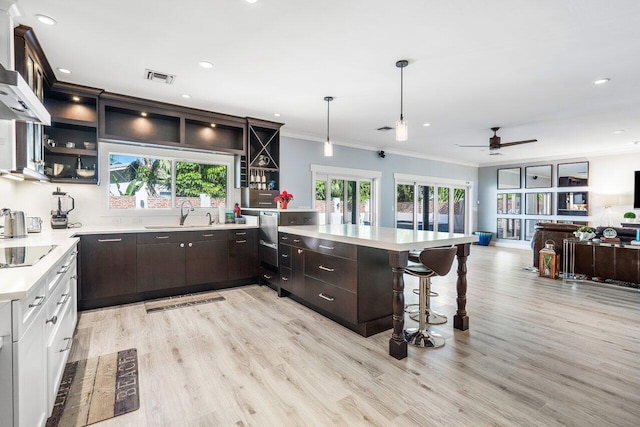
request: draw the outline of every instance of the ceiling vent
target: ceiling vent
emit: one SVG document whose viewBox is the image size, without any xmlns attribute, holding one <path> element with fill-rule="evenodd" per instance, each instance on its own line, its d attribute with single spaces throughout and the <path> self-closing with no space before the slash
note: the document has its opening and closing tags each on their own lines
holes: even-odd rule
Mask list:
<svg viewBox="0 0 640 427">
<path fill-rule="evenodd" d="M 172 84 L 177 76 L 166 73 L 145 69 L 145 79 L 152 81 L 161 82 L 168 84 Z"/>
<path fill-rule="evenodd" d="M 388 126 L 384 126 L 376 129 L 379 131 L 381 131 L 385 132 L 393 129 L 393 128 Z"/>
</svg>

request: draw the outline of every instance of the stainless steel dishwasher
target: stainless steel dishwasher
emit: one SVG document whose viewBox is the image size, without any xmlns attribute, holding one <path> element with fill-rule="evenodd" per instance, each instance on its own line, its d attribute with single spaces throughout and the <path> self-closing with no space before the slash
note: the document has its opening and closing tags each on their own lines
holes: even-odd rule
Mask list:
<svg viewBox="0 0 640 427">
<path fill-rule="evenodd" d="M 259 241 L 260 245 L 259 252 L 260 261 L 274 267 L 278 268 L 278 234 L 279 212 L 275 211 L 261 211 L 259 219 Z"/>
</svg>

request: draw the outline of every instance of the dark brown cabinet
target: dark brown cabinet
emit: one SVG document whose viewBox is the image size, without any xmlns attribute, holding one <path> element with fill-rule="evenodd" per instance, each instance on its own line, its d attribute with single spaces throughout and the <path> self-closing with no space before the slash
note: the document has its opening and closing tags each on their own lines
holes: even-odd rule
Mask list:
<svg viewBox="0 0 640 427">
<path fill-rule="evenodd" d="M 98 168 L 97 107 L 98 97 L 101 91 L 76 85 L 58 82 L 45 92 L 45 106 L 52 116 L 51 125 L 44 128 L 44 149 L 45 173 L 53 182 L 98 184 Z"/>
<path fill-rule="evenodd" d="M 186 245 L 183 233 L 145 233 L 138 235 L 137 254 L 137 292 L 144 292 L 183 287 L 185 283 L 186 263 Z"/>
<path fill-rule="evenodd" d="M 388 253 L 383 250 L 284 233 L 279 234 L 279 288 L 288 292 L 297 300 L 364 336 L 369 336 L 391 327 L 392 303 L 392 273 L 388 263 Z"/>
<path fill-rule="evenodd" d="M 283 124 L 279 123 L 247 118 L 248 130 L 247 156 L 241 156 L 238 165 L 239 186 L 242 187 L 242 207 L 251 207 L 264 208 L 275 207 L 273 195 L 262 201 L 259 194 L 279 189 L 280 165 L 280 128 Z"/>
<path fill-rule="evenodd" d="M 227 261 L 229 257 L 227 249 L 227 231 L 194 231 L 192 232 L 144 233 L 138 234 L 137 255 L 137 286 L 138 292 L 150 292 L 225 281 L 229 280 L 227 269 Z"/>
<path fill-rule="evenodd" d="M 237 230 L 229 231 L 228 239 L 229 257 L 229 265 L 228 269 L 229 275 L 229 280 L 235 280 L 256 277 L 258 269 L 258 252 L 257 231 L 254 229 L 247 229 L 245 230 Z"/>
<path fill-rule="evenodd" d="M 136 234 L 105 234 L 82 236 L 80 240 L 80 276 L 79 305 L 81 309 L 88 309 L 116 303 L 128 302 L 128 296 L 136 293 Z M 120 298 L 119 302 L 115 302 L 114 298 Z"/>
</svg>

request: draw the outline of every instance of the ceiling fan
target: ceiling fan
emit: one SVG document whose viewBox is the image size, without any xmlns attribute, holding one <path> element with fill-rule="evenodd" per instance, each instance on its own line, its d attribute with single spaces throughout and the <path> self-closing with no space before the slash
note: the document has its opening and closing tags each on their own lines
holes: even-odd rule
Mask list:
<svg viewBox="0 0 640 427">
<path fill-rule="evenodd" d="M 495 134 L 489 139 L 489 143 L 490 155 L 501 155 L 498 151 L 500 148 L 510 146 L 529 143 L 537 142 L 537 139 L 526 140 L 509 142 L 505 143 L 501 143 L 501 137 L 497 136 L 497 132 L 501 127 L 492 127 L 491 129 Z M 486 147 L 486 145 L 458 145 L 461 147 Z"/>
</svg>

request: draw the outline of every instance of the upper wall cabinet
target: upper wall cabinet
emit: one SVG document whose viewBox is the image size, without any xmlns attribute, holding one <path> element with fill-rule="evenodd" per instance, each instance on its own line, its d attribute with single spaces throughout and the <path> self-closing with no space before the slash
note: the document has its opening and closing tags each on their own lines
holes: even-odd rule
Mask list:
<svg viewBox="0 0 640 427">
<path fill-rule="evenodd" d="M 244 154 L 245 148 L 246 123 L 243 118 L 219 114 L 115 94 L 103 93 L 99 101 L 99 138 L 116 142 L 127 142 L 148 143 L 178 147 L 199 149 L 236 154 Z"/>
<path fill-rule="evenodd" d="M 45 173 L 52 182 L 81 183 L 98 184 L 98 164 L 97 159 L 98 151 L 97 136 L 98 114 L 97 108 L 98 100 L 101 90 L 61 82 L 57 82 L 45 90 L 45 105 L 52 117 L 51 126 L 46 126 L 44 135 L 45 161 Z"/>
<path fill-rule="evenodd" d="M 250 118 L 247 119 L 249 133 L 248 138 L 248 150 L 247 169 L 244 173 L 247 181 L 241 186 L 256 190 L 277 190 L 279 187 L 280 155 L 280 128 L 283 124 Z"/>
</svg>

